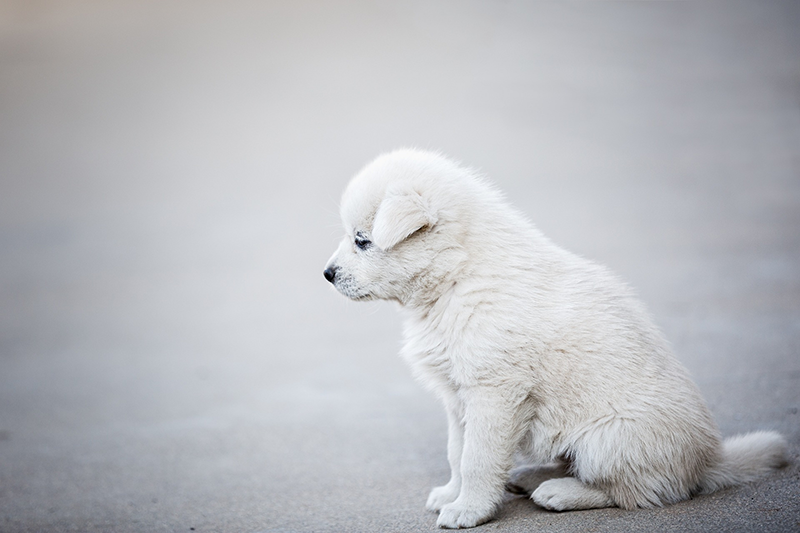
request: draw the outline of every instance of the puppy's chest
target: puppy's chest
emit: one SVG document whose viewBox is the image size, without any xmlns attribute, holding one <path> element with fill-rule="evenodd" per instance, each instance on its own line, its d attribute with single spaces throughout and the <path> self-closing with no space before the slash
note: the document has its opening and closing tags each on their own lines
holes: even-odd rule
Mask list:
<svg viewBox="0 0 800 533">
<path fill-rule="evenodd" d="M 407 361 L 416 377 L 430 386 L 436 387 L 446 384 L 453 384 L 464 371 L 464 343 L 463 336 L 441 325 L 420 320 L 409 319 L 405 325 L 405 343 L 400 355 Z"/>
<path fill-rule="evenodd" d="M 411 366 L 415 372 L 425 375 L 446 377 L 452 369 L 451 349 L 447 340 L 436 336 L 407 335 L 404 346 L 401 352 L 402 356 Z"/>
</svg>

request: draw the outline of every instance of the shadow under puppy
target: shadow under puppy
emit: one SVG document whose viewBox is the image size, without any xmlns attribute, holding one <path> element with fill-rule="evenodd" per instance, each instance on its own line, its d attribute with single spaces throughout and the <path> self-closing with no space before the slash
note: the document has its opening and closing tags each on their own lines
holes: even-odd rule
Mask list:
<svg viewBox="0 0 800 533">
<path fill-rule="evenodd" d="M 617 506 L 627 509 L 666 505 L 756 478 L 785 463 L 786 441 L 775 432 L 757 432 L 723 441 L 698 390 L 630 289 L 603 267 L 555 246 L 474 172 L 434 153 L 401 149 L 378 158 L 363 169 L 347 186 L 340 207 L 346 235 L 324 271 L 325 277 L 344 295 L 355 300 L 385 299 L 399 302 L 405 314 L 403 358 L 409 363 L 416 377 L 442 399 L 448 416 L 448 459 L 452 474 L 448 484 L 432 489 L 426 507 L 439 512 L 438 525 L 451 528 L 476 526 L 490 519 L 500 504 L 515 454 L 521 453 L 533 464 L 557 463 L 557 477 L 525 487 L 525 475 L 516 475 L 514 490 L 532 492 L 531 498 L 542 507 L 559 511 Z"/>
</svg>

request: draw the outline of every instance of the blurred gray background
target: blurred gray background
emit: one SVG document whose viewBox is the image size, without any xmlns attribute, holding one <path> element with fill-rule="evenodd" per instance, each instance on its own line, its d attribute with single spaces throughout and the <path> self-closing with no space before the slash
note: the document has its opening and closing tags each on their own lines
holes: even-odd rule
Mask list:
<svg viewBox="0 0 800 533">
<path fill-rule="evenodd" d="M 800 526 L 800 424 L 800 2 L 452 2 L 100 1 L 0 0 L 0 532 L 22 531 L 433 531 L 436 517 L 423 509 L 429 488 L 447 481 L 445 414 L 397 358 L 401 320 L 392 303 L 354 304 L 333 292 L 321 273 L 341 234 L 336 206 L 347 179 L 376 154 L 404 145 L 438 149 L 487 173 L 547 235 L 570 250 L 608 265 L 635 287 L 701 387 L 724 434 L 775 428 L 789 437 L 795 463 L 766 480 L 660 510 L 628 512 L 615 509 L 559 514 L 546 512 L 524 499 L 511 500 L 485 531 L 796 531 Z"/>
</svg>

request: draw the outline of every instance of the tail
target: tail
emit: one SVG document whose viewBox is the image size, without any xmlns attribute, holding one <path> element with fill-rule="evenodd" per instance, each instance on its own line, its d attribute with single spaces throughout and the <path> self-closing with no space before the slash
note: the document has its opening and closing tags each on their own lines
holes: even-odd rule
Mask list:
<svg viewBox="0 0 800 533">
<path fill-rule="evenodd" d="M 788 445 L 784 437 L 773 431 L 759 431 L 726 439 L 723 443 L 720 463 L 710 469 L 706 474 L 700 485 L 701 493 L 709 493 L 729 487 L 755 480 L 787 464 Z"/>
</svg>

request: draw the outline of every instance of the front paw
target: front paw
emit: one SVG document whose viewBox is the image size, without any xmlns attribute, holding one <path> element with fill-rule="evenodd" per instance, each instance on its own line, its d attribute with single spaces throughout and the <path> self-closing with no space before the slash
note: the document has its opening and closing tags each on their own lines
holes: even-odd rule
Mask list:
<svg viewBox="0 0 800 533">
<path fill-rule="evenodd" d="M 426 508 L 431 511 L 440 511 L 444 505 L 448 504 L 456 500 L 458 496 L 460 488 L 458 485 L 451 482 L 443 486 L 436 487 L 432 489 L 427 500 Z"/>
<path fill-rule="evenodd" d="M 488 508 L 484 508 L 472 506 L 465 506 L 456 501 L 442 507 L 437 521 L 437 525 L 442 528 L 451 528 L 449 529 L 474 527 L 489 521 L 492 517 L 495 511 L 494 507 Z"/>
</svg>

